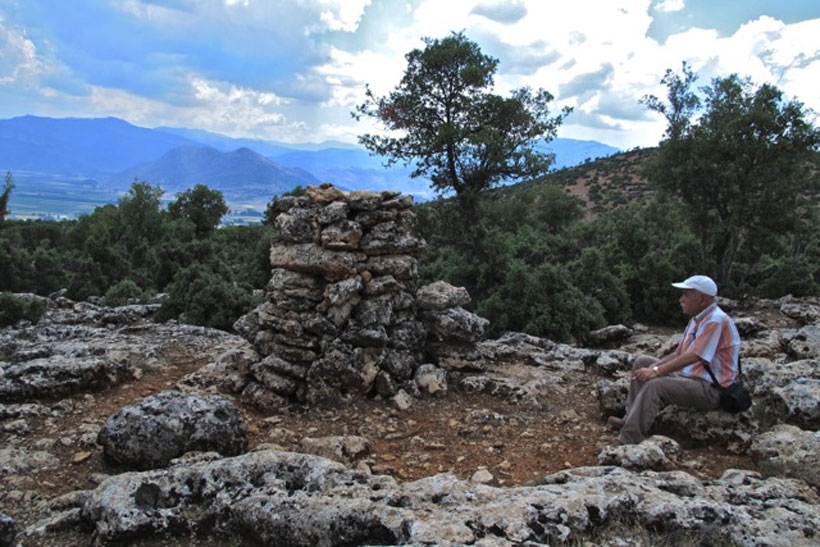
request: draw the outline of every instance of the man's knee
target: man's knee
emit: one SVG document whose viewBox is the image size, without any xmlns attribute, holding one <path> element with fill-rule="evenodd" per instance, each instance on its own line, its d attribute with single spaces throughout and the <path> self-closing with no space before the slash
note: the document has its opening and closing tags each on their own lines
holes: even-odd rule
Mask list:
<svg viewBox="0 0 820 547">
<path fill-rule="evenodd" d="M 641 368 L 649 367 L 653 364 L 658 361 L 658 359 L 650 356 L 642 355 L 635 359 L 633 365 L 632 370 L 635 371 Z"/>
</svg>

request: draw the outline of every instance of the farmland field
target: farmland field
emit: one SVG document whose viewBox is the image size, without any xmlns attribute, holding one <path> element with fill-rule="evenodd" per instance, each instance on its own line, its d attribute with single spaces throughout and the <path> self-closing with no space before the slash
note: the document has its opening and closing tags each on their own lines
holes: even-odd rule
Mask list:
<svg viewBox="0 0 820 547">
<path fill-rule="evenodd" d="M 84 177 L 74 178 L 48 174 L 44 175 L 32 173 L 14 172 L 14 187 L 8 205 L 10 219 L 50 219 L 73 218 L 93 212 L 94 208 L 107 204 L 116 204 L 120 193 L 102 187 L 97 181 Z"/>
</svg>

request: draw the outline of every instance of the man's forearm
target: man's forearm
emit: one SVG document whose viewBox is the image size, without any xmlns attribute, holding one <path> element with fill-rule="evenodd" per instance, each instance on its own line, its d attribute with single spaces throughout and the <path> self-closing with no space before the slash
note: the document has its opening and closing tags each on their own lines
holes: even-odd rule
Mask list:
<svg viewBox="0 0 820 547">
<path fill-rule="evenodd" d="M 665 360 L 661 360 L 655 363 L 652 368 L 658 375 L 667 375 L 682 369 L 687 366 L 700 360 L 700 356 L 695 353 L 689 352 L 678 355 L 671 355 L 669 359 Z"/>
</svg>

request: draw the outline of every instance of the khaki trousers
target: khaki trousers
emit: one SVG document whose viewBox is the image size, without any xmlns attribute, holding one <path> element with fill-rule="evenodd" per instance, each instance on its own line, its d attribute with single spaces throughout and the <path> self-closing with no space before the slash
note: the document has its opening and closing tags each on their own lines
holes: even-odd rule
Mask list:
<svg viewBox="0 0 820 547">
<path fill-rule="evenodd" d="M 665 406 L 674 405 L 709 410 L 718 408 L 720 391 L 709 382 L 695 378 L 685 377 L 678 374 L 663 376 L 644 382 L 639 382 L 634 379 L 634 372 L 641 368 L 649 367 L 658 360 L 648 356 L 641 356 L 636 359 L 633 365 L 633 374 L 630 384 L 626 407 L 625 423 L 621 429 L 618 438 L 618 444 L 637 444 L 649 436 L 649 431 L 657 415 Z"/>
</svg>

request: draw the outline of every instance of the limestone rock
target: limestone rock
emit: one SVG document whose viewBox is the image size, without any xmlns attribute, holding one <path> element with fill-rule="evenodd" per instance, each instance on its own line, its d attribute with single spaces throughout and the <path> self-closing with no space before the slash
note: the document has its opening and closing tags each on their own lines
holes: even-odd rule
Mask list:
<svg viewBox="0 0 820 547">
<path fill-rule="evenodd" d="M 482 544 L 490 533 L 498 545 L 566 543 L 606 531 L 608 526 L 631 519 L 666 537 L 689 533 L 699 534 L 703 544 L 810 544 L 820 524 L 816 494 L 803 483 L 781 479 L 763 479 L 753 473 L 731 470 L 718 480 L 704 483 L 682 472 L 634 472 L 618 467 L 592 467 L 569 470 L 545 477 L 534 486 L 503 488 L 458 479 L 446 473 L 399 485 L 393 478 L 352 470 L 332 460 L 306 455 L 264 450 L 232 458 L 207 461 L 141 473 L 125 473 L 106 479 L 99 487 L 60 509 L 64 514 L 73 511 L 81 527 L 93 530 L 100 543 L 117 543 L 158 534 L 197 535 L 216 530 L 241 541 L 263 544 L 314 545 L 363 544 Z M 37 537 L 37 524 L 26 530 L 24 536 Z"/>
<path fill-rule="evenodd" d="M 462 287 L 455 287 L 444 281 L 437 281 L 430 284 L 423 286 L 418 289 L 417 296 L 420 309 L 427 311 L 441 311 L 450 308 L 463 307 L 469 305 L 471 299 L 468 292 Z"/>
<path fill-rule="evenodd" d="M 599 405 L 604 416 L 623 416 L 629 388 L 629 380 L 626 378 L 622 378 L 615 381 L 607 380 L 599 380 L 597 389 Z"/>
<path fill-rule="evenodd" d="M 126 362 L 90 357 L 74 358 L 53 356 L 5 366 L 0 377 L 0 399 L 7 401 L 23 401 L 28 399 L 49 398 L 68 395 L 72 393 L 99 391 L 120 383 L 132 377 L 131 370 Z"/>
<path fill-rule="evenodd" d="M 760 423 L 755 419 L 752 410 L 737 414 L 731 414 L 720 410 L 708 411 L 679 407 L 673 405 L 665 408 L 660 412 L 653 427 L 652 432 L 673 437 L 682 442 L 705 444 L 724 447 L 728 452 L 741 454 L 747 451 L 753 439 L 760 431 Z"/>
<path fill-rule="evenodd" d="M 820 487 L 820 475 L 818 471 L 820 467 L 820 431 L 806 431 L 791 425 L 781 424 L 755 438 L 751 444 L 750 453 L 756 462 L 767 475 L 796 478 L 803 480 L 808 484 L 816 488 Z"/>
<path fill-rule="evenodd" d="M 656 435 L 636 445 L 611 446 L 603 449 L 597 458 L 599 465 L 617 465 L 626 469 L 635 470 L 665 470 L 670 469 L 680 456 L 681 450 L 677 442 L 667 437 Z"/>
<path fill-rule="evenodd" d="M 786 352 L 794 359 L 816 359 L 820 358 L 820 323 L 814 323 L 803 327 L 797 331 L 789 330 L 781 332 L 781 343 L 784 347 Z"/>
<path fill-rule="evenodd" d="M 423 319 L 429 330 L 431 336 L 436 340 L 440 341 L 477 342 L 483 338 L 486 330 L 489 325 L 489 321 L 474 314 L 462 308 L 449 308 L 439 312 L 427 312 L 423 315 Z"/>
<path fill-rule="evenodd" d="M 795 300 L 788 298 L 784 298 L 780 306 L 780 312 L 787 316 L 791 317 L 805 324 L 816 323 L 820 323 L 820 305 L 815 301 L 807 300 Z"/>
<path fill-rule="evenodd" d="M 633 334 L 634 330 L 621 324 L 616 325 L 612 325 L 599 329 L 590 332 L 590 343 L 594 346 L 601 346 L 621 342 L 628 338 Z"/>
<path fill-rule="evenodd" d="M 446 371 L 428 363 L 429 364 L 422 364 L 416 371 L 414 380 L 421 392 L 430 395 L 445 395 L 448 390 L 447 374 Z"/>
<path fill-rule="evenodd" d="M 810 378 L 798 378 L 781 387 L 775 388 L 764 400 L 765 411 L 770 417 L 774 416 L 781 421 L 792 423 L 805 429 L 820 430 L 820 379 Z"/>
<path fill-rule="evenodd" d="M 40 450 L 36 451 L 10 447 L 0 449 L 0 475 L 3 476 L 25 473 L 34 470 L 44 470 L 53 469 L 59 467 L 60 463 L 59 459 L 53 454 L 49 452 Z"/>
<path fill-rule="evenodd" d="M 333 437 L 311 438 L 304 438 L 299 442 L 298 451 L 302 453 L 316 455 L 349 465 L 370 454 L 371 450 L 371 444 L 369 440 L 363 437 L 357 436 L 331 436 Z"/>
<path fill-rule="evenodd" d="M 297 272 L 321 276 L 329 280 L 340 280 L 355 275 L 357 261 L 355 255 L 349 252 L 329 250 L 309 243 L 290 245 L 272 245 L 270 255 L 270 263 L 273 268 L 282 268 Z"/>
<path fill-rule="evenodd" d="M 238 409 L 230 402 L 219 396 L 200 397 L 176 391 L 166 391 L 144 399 L 139 405 L 124 408 L 110 417 L 99 433 L 97 440 L 103 448 L 105 457 L 114 463 L 133 469 L 148 469 L 165 466 L 173 459 L 192 451 L 216 451 L 226 456 L 234 456 L 247 450 L 248 434 L 247 427 Z"/>
</svg>

